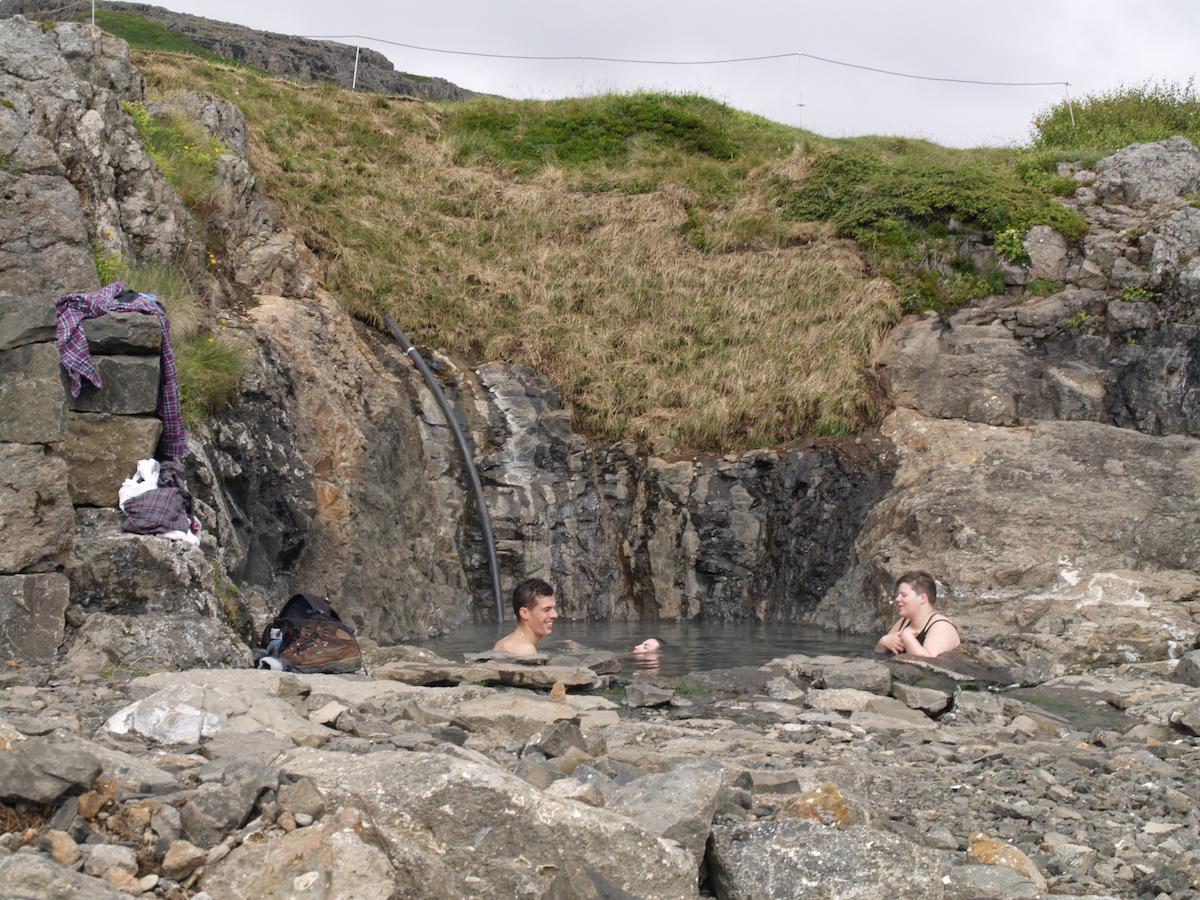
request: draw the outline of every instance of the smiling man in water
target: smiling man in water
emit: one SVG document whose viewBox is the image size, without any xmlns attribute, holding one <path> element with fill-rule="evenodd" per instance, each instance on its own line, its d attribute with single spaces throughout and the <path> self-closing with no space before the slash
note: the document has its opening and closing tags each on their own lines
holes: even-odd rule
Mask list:
<svg viewBox="0 0 1200 900">
<path fill-rule="evenodd" d="M 551 633 L 558 614 L 553 586 L 540 579 L 528 579 L 517 586 L 513 593 L 512 604 L 518 623 L 514 631 L 496 643 L 493 650 L 520 656 L 537 656 L 537 642 Z"/>
</svg>

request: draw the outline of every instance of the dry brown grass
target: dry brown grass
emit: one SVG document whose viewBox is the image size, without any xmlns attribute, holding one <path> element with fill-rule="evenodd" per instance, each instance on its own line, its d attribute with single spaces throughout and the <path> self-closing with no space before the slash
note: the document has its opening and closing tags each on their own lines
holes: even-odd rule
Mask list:
<svg viewBox="0 0 1200 900">
<path fill-rule="evenodd" d="M 204 89 L 238 102 L 251 124 L 254 168 L 290 224 L 325 261 L 328 286 L 352 312 L 374 322 L 387 310 L 418 341 L 477 359 L 530 365 L 550 376 L 573 406 L 578 427 L 601 437 L 665 438 L 682 450 L 772 445 L 810 434 L 841 434 L 860 426 L 874 415 L 865 366 L 882 332 L 900 313 L 892 284 L 868 277 L 855 246 L 804 223 L 784 222 L 766 189 L 772 166 L 802 172 L 805 160 L 796 156 L 761 165 L 741 178 L 738 195 L 725 204 L 695 194 L 686 172 L 645 193 L 582 192 L 574 174 L 550 167 L 523 179 L 486 165 L 455 162 L 457 149 L 445 137 L 442 112 L 428 104 L 297 85 L 250 72 L 165 53 L 137 53 L 137 60 L 155 94 Z"/>
</svg>

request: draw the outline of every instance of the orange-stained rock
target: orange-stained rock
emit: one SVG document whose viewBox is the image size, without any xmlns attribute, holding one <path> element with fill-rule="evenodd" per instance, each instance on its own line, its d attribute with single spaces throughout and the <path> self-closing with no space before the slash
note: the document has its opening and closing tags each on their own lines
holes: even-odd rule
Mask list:
<svg viewBox="0 0 1200 900">
<path fill-rule="evenodd" d="M 982 833 L 975 833 L 969 838 L 968 855 L 974 860 L 985 865 L 997 865 L 1009 868 L 1030 878 L 1040 892 L 1047 890 L 1047 881 L 1035 864 L 1018 848 L 1005 842 L 988 836 Z"/>
</svg>

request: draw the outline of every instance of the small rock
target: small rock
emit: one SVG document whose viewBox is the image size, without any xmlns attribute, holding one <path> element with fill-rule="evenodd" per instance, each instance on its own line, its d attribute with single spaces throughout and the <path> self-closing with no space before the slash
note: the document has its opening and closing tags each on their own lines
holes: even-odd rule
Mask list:
<svg viewBox="0 0 1200 900">
<path fill-rule="evenodd" d="M 566 688 L 563 682 L 556 680 L 549 694 L 549 699 L 559 702 L 565 701 L 567 696 Z"/>
<path fill-rule="evenodd" d="M 177 840 L 172 842 L 162 862 L 162 874 L 168 878 L 177 881 L 183 881 L 197 868 L 205 863 L 208 854 L 202 849 L 187 841 Z"/>
<path fill-rule="evenodd" d="M 343 713 L 348 712 L 348 708 L 342 704 L 335 701 L 329 701 L 317 709 L 310 712 L 308 716 L 309 720 L 317 724 L 324 725 L 332 727 Z"/>
<path fill-rule="evenodd" d="M 628 706 L 635 707 L 648 708 L 662 706 L 670 702 L 674 696 L 674 691 L 669 689 L 660 687 L 649 682 L 640 680 L 633 680 L 626 688 L 625 700 Z"/>
<path fill-rule="evenodd" d="M 1181 657 L 1171 676 L 1174 681 L 1194 687 L 1200 687 L 1200 650 L 1192 650 Z"/>
<path fill-rule="evenodd" d="M 806 792 L 788 800 L 778 811 L 778 818 L 783 819 L 800 819 L 813 821 L 843 829 L 851 823 L 851 811 L 837 784 L 828 783 L 813 791 Z"/>
<path fill-rule="evenodd" d="M 296 827 L 307 827 L 313 824 L 314 820 L 314 816 L 301 812 L 294 815 L 294 819 Z"/>
<path fill-rule="evenodd" d="M 107 877 L 108 872 L 115 869 L 123 871 L 131 876 L 137 873 L 138 865 L 135 852 L 131 848 L 116 844 L 98 844 L 92 846 L 84 867 L 85 873 L 99 877 Z"/>
<path fill-rule="evenodd" d="M 587 752 L 587 744 L 578 725 L 569 720 L 559 720 L 533 735 L 526 744 L 525 750 L 538 750 L 547 758 L 563 757 L 571 747 Z"/>
<path fill-rule="evenodd" d="M 926 688 L 922 688 L 895 682 L 892 686 L 892 696 L 904 703 L 910 708 L 920 710 L 934 716 L 943 711 L 949 703 L 949 697 L 942 691 Z"/>
<path fill-rule="evenodd" d="M 43 846 L 48 849 L 55 861 L 64 866 L 70 867 L 78 860 L 81 854 L 77 845 L 70 835 L 63 831 L 47 831 L 43 838 Z"/>
<path fill-rule="evenodd" d="M 1045 878 L 1034 863 L 1018 848 L 1005 842 L 977 832 L 969 838 L 968 853 L 971 858 L 984 865 L 996 865 L 1005 867 L 1025 876 L 1033 882 L 1038 891 L 1045 892 L 1048 887 Z"/>
</svg>

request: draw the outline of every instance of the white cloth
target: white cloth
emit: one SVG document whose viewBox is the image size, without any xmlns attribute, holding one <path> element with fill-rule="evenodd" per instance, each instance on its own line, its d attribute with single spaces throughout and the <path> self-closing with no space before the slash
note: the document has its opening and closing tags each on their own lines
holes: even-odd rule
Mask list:
<svg viewBox="0 0 1200 900">
<path fill-rule="evenodd" d="M 198 533 L 179 531 L 169 531 L 157 535 L 158 537 L 175 540 L 181 540 L 196 546 L 201 545 L 201 540 Z M 196 529 L 199 529 L 199 522 L 193 517 Z"/>
<path fill-rule="evenodd" d="M 123 511 L 127 501 L 151 490 L 157 489 L 160 466 L 159 461 L 152 459 L 143 459 L 138 462 L 134 475 L 130 478 L 125 479 L 119 491 L 119 506 Z"/>
</svg>

